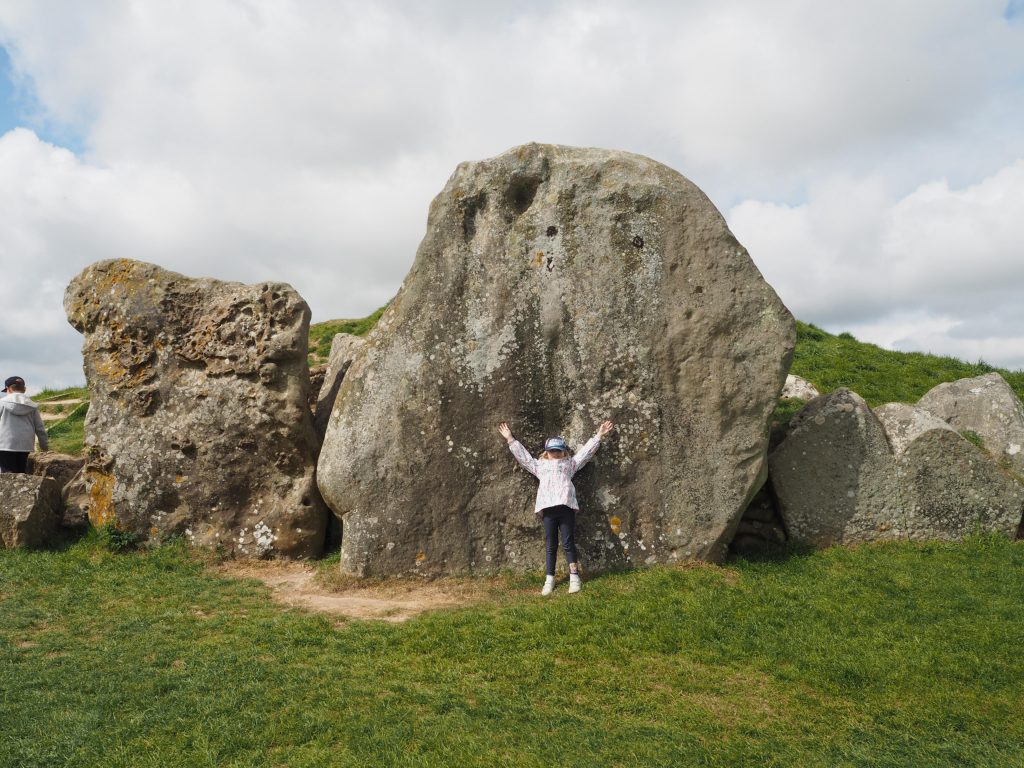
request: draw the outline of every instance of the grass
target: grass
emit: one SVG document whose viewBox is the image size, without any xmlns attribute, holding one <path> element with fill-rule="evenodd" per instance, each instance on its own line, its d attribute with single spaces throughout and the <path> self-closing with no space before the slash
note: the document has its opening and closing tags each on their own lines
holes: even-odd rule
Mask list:
<svg viewBox="0 0 1024 768">
<path fill-rule="evenodd" d="M 913 352 L 898 352 L 885 350 L 875 345 L 857 341 L 851 334 L 832 335 L 810 324 L 797 321 L 797 342 L 790 373 L 809 380 L 824 394 L 840 387 L 846 387 L 860 395 L 873 407 L 889 402 L 916 403 L 919 398 L 937 384 L 996 371 L 1003 376 L 1020 397 L 1024 398 L 1024 371 L 1010 371 L 991 366 L 984 362 L 967 363 L 952 357 Z"/>
<path fill-rule="evenodd" d="M 70 399 L 78 399 L 87 400 L 89 396 L 88 388 L 83 385 L 57 389 L 45 389 L 31 397 L 36 403 L 44 403 L 48 401 Z"/>
<path fill-rule="evenodd" d="M 79 455 L 84 450 L 84 424 L 90 403 L 84 402 L 75 407 L 66 417 L 47 428 L 50 450 L 73 455 Z"/>
<path fill-rule="evenodd" d="M 61 552 L 0 551 L 0 766 L 542 766 L 1020 766 L 1024 761 L 1023 680 L 1024 676 L 1024 546 L 999 537 L 975 538 L 963 544 L 894 544 L 802 554 L 765 562 L 738 561 L 727 567 L 660 568 L 591 579 L 579 596 L 535 597 L 536 583 L 509 580 L 505 596 L 468 609 L 431 613 L 400 625 L 335 620 L 278 607 L 260 583 L 217 578 L 179 543 L 144 553 L 111 554 L 93 536 Z"/>
<path fill-rule="evenodd" d="M 328 359 L 333 338 L 337 333 L 347 333 L 359 336 L 367 334 L 375 325 L 387 307 L 386 305 L 370 315 L 361 319 L 339 320 L 330 320 L 310 325 L 309 333 L 309 346 L 310 364 L 321 364 Z"/>
</svg>

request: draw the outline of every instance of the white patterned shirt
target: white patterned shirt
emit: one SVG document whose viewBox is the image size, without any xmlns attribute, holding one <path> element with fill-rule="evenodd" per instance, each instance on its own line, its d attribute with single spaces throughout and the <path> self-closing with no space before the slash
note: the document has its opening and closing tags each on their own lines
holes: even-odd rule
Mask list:
<svg viewBox="0 0 1024 768">
<path fill-rule="evenodd" d="M 575 455 L 562 459 L 535 459 L 517 439 L 509 443 L 510 450 L 517 461 L 522 467 L 538 478 L 539 484 L 535 506 L 535 513 L 550 507 L 564 505 L 578 511 L 579 507 L 575 488 L 571 479 L 593 456 L 600 445 L 600 437 L 596 434 Z"/>
</svg>

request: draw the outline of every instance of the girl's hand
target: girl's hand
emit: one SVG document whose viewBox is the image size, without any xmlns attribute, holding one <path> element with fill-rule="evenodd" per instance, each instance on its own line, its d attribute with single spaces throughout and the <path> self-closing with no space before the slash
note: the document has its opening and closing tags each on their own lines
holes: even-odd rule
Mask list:
<svg viewBox="0 0 1024 768">
<path fill-rule="evenodd" d="M 605 420 L 599 427 L 597 433 L 599 438 L 602 438 L 608 434 L 614 427 L 613 422 L 609 420 Z"/>
<path fill-rule="evenodd" d="M 507 441 L 511 441 L 513 438 L 511 430 L 507 422 L 501 422 L 498 426 L 498 431 Z"/>
</svg>

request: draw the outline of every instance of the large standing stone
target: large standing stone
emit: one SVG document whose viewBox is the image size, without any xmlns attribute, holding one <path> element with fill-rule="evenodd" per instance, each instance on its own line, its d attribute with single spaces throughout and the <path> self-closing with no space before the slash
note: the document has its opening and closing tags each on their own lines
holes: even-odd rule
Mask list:
<svg viewBox="0 0 1024 768">
<path fill-rule="evenodd" d="M 357 354 L 366 341 L 363 337 L 345 333 L 338 333 L 333 337 L 323 382 L 318 397 L 315 412 L 314 423 L 321 440 L 325 434 L 328 421 L 343 380 Z"/>
<path fill-rule="evenodd" d="M 843 387 L 810 402 L 790 420 L 788 435 L 769 455 L 770 475 L 785 528 L 791 540 L 811 544 L 818 547 L 902 537 L 903 514 L 899 507 L 894 460 L 882 426 L 863 398 Z"/>
<path fill-rule="evenodd" d="M 316 556 L 322 551 L 327 513 L 315 486 L 314 470 L 317 442 L 307 404 L 308 374 L 306 358 L 309 310 L 302 298 L 288 285 L 269 283 L 250 286 L 182 276 L 153 265 L 127 260 L 108 260 L 91 265 L 70 283 L 64 301 L 70 323 L 84 335 L 83 352 L 91 402 L 86 423 L 87 474 L 91 520 L 96 524 L 112 520 L 142 536 L 183 532 L 192 542 L 245 556 Z"/>
<path fill-rule="evenodd" d="M 959 432 L 973 431 L 983 439 L 985 448 L 1017 473 L 1024 475 L 1024 404 L 1000 374 L 993 372 L 984 375 L 940 384 L 930 390 L 918 402 L 918 406 L 929 411 L 945 421 Z"/>
<path fill-rule="evenodd" d="M 57 482 L 51 478 L 25 474 L 3 473 L 0 477 L 0 540 L 5 548 L 37 548 L 49 543 L 61 520 L 61 493 Z"/>
<path fill-rule="evenodd" d="M 1014 537 L 1024 513 L 1024 487 L 941 419 L 918 407 L 899 403 L 890 403 L 875 410 L 893 448 L 900 506 L 903 511 L 905 536 L 914 540 L 959 540 L 974 532 L 999 532 Z"/>
<path fill-rule="evenodd" d="M 764 480 L 768 420 L 778 399 L 795 343 L 794 320 L 704 194 L 680 174 L 645 157 L 619 152 L 532 144 L 484 161 L 461 164 L 430 207 L 427 230 L 411 271 L 343 382 L 319 460 L 319 483 L 327 501 L 343 518 L 342 568 L 358 575 L 536 568 L 543 560 L 542 538 L 532 513 L 536 482 L 517 467 L 494 427 L 505 418 L 530 450 L 538 452 L 544 436 L 562 434 L 577 449 L 606 417 L 619 426 L 577 481 L 582 507 L 577 536 L 585 568 L 721 557 L 750 498 Z"/>
</svg>

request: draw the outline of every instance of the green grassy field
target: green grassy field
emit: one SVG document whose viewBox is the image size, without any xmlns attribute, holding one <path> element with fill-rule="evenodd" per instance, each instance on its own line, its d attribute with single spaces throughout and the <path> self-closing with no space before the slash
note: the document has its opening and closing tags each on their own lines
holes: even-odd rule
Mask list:
<svg viewBox="0 0 1024 768">
<path fill-rule="evenodd" d="M 220 579 L 177 543 L 147 553 L 111 554 L 92 537 L 61 552 L 0 551 L 0 766 L 581 766 L 1019 766 L 1024 764 L 1024 690 L 1024 545 L 993 536 L 958 544 L 890 545 L 791 554 L 780 560 L 614 574 L 592 579 L 578 596 L 538 597 L 536 579 L 507 578 L 498 594 L 471 608 L 434 612 L 400 625 L 338 620 L 279 607 L 258 582 Z"/>
</svg>

